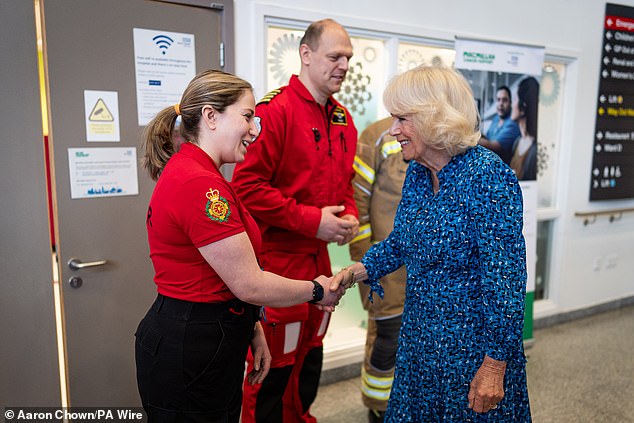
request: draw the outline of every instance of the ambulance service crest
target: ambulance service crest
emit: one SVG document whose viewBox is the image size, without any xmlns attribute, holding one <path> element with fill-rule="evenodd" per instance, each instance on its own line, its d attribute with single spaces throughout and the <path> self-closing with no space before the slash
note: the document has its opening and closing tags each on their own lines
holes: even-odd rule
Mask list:
<svg viewBox="0 0 634 423">
<path fill-rule="evenodd" d="M 336 106 L 336 107 L 332 113 L 331 122 L 332 124 L 337 125 L 347 126 L 348 124 L 345 110 L 340 106 Z"/>
<path fill-rule="evenodd" d="M 206 194 L 207 202 L 205 208 L 207 216 L 212 220 L 223 223 L 227 221 L 231 213 L 227 200 L 219 195 L 219 190 L 210 188 Z"/>
</svg>

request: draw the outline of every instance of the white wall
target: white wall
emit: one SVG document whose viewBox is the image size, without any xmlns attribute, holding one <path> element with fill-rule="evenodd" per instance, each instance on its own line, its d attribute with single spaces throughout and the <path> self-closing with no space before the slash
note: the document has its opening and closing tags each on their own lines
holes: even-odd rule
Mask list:
<svg viewBox="0 0 634 423">
<path fill-rule="evenodd" d="M 578 212 L 634 207 L 634 200 L 626 200 L 592 203 L 588 202 L 603 31 L 605 2 L 597 0 L 535 0 L 531 1 L 459 0 L 425 1 L 419 0 L 398 0 L 391 2 L 372 0 L 324 0 L 317 2 L 313 0 L 235 0 L 236 73 L 254 83 L 257 94 L 263 94 L 264 78 L 264 16 L 311 21 L 330 16 L 347 27 L 419 36 L 450 41 L 456 36 L 471 37 L 546 46 L 546 54 L 571 58 L 566 77 L 564 117 L 560 153 L 558 194 L 554 214 L 560 216 L 555 220 L 552 249 L 549 300 L 536 303 L 536 318 L 579 309 L 634 295 L 634 213 L 624 214 L 620 220 L 610 223 L 607 216 L 599 217 L 596 223 L 584 227 L 583 220 L 573 215 Z M 634 0 L 619 0 L 619 4 L 634 7 Z"/>
</svg>

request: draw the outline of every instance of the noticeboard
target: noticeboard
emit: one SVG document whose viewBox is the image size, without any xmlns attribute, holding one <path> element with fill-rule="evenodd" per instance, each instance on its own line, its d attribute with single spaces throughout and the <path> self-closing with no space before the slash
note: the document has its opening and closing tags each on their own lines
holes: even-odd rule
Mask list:
<svg viewBox="0 0 634 423">
<path fill-rule="evenodd" d="M 597 105 L 590 196 L 590 201 L 634 198 L 634 8 L 607 3 L 605 13 L 598 99 Z"/>
</svg>

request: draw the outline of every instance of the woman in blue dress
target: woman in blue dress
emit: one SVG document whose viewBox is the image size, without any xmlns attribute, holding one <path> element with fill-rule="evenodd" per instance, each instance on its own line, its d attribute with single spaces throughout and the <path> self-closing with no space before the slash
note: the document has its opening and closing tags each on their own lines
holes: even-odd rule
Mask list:
<svg viewBox="0 0 634 423">
<path fill-rule="evenodd" d="M 373 292 L 383 293 L 378 279 L 405 264 L 407 271 L 406 299 L 399 339 L 395 378 L 385 418 L 386 422 L 521 422 L 531 422 L 522 339 L 526 282 L 525 242 L 522 233 L 523 218 L 521 190 L 514 172 L 494 153 L 479 145 L 478 116 L 471 89 L 463 77 L 454 70 L 438 67 L 419 67 L 399 75 L 390 82 L 384 94 L 384 102 L 394 119 L 390 131 L 400 142 L 404 158 L 410 161 L 393 231 L 388 238 L 372 247 L 361 261 L 342 270 L 334 279 L 333 289 L 340 283 L 347 287 L 359 281 L 369 284 Z"/>
</svg>

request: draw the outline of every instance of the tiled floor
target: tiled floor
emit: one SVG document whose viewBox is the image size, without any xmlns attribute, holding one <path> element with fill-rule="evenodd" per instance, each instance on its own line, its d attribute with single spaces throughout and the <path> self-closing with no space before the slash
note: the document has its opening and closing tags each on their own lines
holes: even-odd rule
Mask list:
<svg viewBox="0 0 634 423">
<path fill-rule="evenodd" d="M 534 423 L 634 423 L 634 306 L 627 306 L 619 309 L 534 331 L 534 345 L 527 350 L 528 362 L 527 368 L 529 392 Z M 357 377 L 321 387 L 311 413 L 322 423 L 356 423 L 367 422 L 367 411 L 360 400 L 359 381 Z"/>
</svg>

